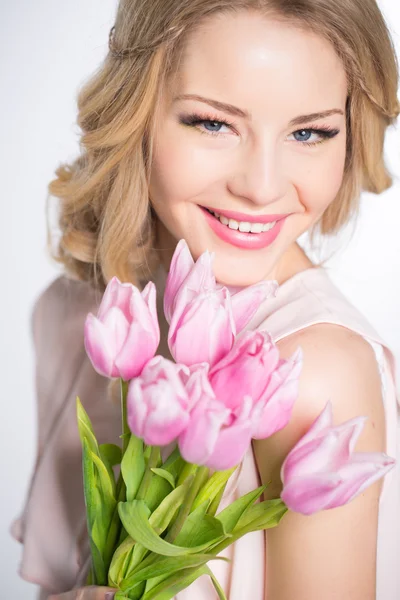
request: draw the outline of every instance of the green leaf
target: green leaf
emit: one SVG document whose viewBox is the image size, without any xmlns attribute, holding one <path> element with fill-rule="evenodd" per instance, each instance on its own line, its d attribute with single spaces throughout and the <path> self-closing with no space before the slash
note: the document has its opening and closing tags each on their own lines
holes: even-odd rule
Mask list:
<svg viewBox="0 0 400 600">
<path fill-rule="evenodd" d="M 177 485 L 182 485 L 191 475 L 195 475 L 199 467 L 195 464 L 184 462 L 177 481 Z"/>
<path fill-rule="evenodd" d="M 118 445 L 114 444 L 101 444 L 99 447 L 101 457 L 103 461 L 108 463 L 112 467 L 121 463 L 122 455 L 122 450 Z"/>
<path fill-rule="evenodd" d="M 175 480 L 172 474 L 166 470 L 161 468 L 152 468 L 151 470 L 152 472 L 168 481 L 173 489 L 175 488 Z"/>
<path fill-rule="evenodd" d="M 145 461 L 149 461 L 148 460 L 150 456 L 151 450 L 151 445 L 148 445 L 144 444 L 144 449 L 143 453 Z"/>
<path fill-rule="evenodd" d="M 151 512 L 153 512 L 167 495 L 171 492 L 171 486 L 169 482 L 164 478 L 157 475 L 153 475 L 150 483 L 149 488 L 146 494 L 145 501 Z"/>
<path fill-rule="evenodd" d="M 268 500 L 258 503 L 251 507 L 249 509 L 238 522 L 233 531 L 234 535 L 238 531 L 243 531 L 246 533 L 251 531 L 267 529 L 277 526 L 288 510 L 284 502 L 280 499 L 276 499 Z"/>
<path fill-rule="evenodd" d="M 85 438 L 88 442 L 89 447 L 95 454 L 99 455 L 99 449 L 98 445 L 97 440 L 94 433 L 92 424 L 78 396 L 76 399 L 77 414 L 78 428 L 82 446 Z"/>
<path fill-rule="evenodd" d="M 217 518 L 211 516 L 206 513 L 209 503 L 206 499 L 196 510 L 189 514 L 184 523 L 181 530 L 175 539 L 174 543 L 180 546 L 184 546 L 191 547 L 207 545 L 216 542 L 226 536 L 222 524 Z"/>
<path fill-rule="evenodd" d="M 149 522 L 150 511 L 144 501 L 139 500 L 135 500 L 130 503 L 119 503 L 119 512 L 123 525 L 131 537 L 146 548 L 161 555 L 170 556 L 182 556 L 186 554 L 192 554 L 202 551 L 208 547 L 209 543 L 193 547 L 181 547 L 171 544 L 160 538 L 151 526 Z"/>
<path fill-rule="evenodd" d="M 225 533 L 230 533 L 233 531 L 239 520 L 248 509 L 261 495 L 267 486 L 260 486 L 260 487 L 252 491 L 241 497 L 229 505 L 217 515 L 216 519 L 217 519 L 222 523 Z"/>
<path fill-rule="evenodd" d="M 96 488 L 96 479 L 94 465 L 90 455 L 92 454 L 89 443 L 85 436 L 82 440 L 83 449 L 82 450 L 83 483 L 88 527 L 89 534 L 90 533 L 94 519 L 96 506 L 94 499 L 94 491 Z"/>
<path fill-rule="evenodd" d="M 209 575 L 211 579 L 218 596 L 219 600 L 227 600 L 226 596 L 222 587 L 214 574 L 211 570 L 206 564 L 204 567 Z"/>
<path fill-rule="evenodd" d="M 186 588 L 200 576 L 208 573 L 204 566 L 200 567 L 195 567 L 189 568 L 174 574 L 164 580 L 158 585 L 152 589 L 143 596 L 142 600 L 171 600 L 181 591 Z"/>
<path fill-rule="evenodd" d="M 93 569 L 94 581 L 94 585 L 105 585 L 107 580 L 106 569 L 101 554 L 100 550 L 90 537 L 90 544 L 92 564 Z"/>
<path fill-rule="evenodd" d="M 228 480 L 235 470 L 236 470 L 237 466 L 231 469 L 223 471 L 217 471 L 213 473 L 206 483 L 202 487 L 195 500 L 193 504 L 192 510 L 196 509 L 199 505 L 203 503 L 206 499 L 212 501 L 217 496 L 219 492 L 226 484 Z"/>
<path fill-rule="evenodd" d="M 129 535 L 117 548 L 114 553 L 111 562 L 109 569 L 108 576 L 108 585 L 112 587 L 118 587 L 124 576 L 124 570 L 127 562 L 128 562 L 135 544 L 135 542 Z"/>
<path fill-rule="evenodd" d="M 132 434 L 131 434 L 128 445 L 121 462 L 121 470 L 126 487 L 126 496 L 128 501 L 134 500 L 135 498 L 145 471 L 145 462 L 143 450 L 143 441 Z"/>
<path fill-rule="evenodd" d="M 137 571 L 134 575 L 123 581 L 120 587 L 124 591 L 128 591 L 140 582 L 150 580 L 162 576 L 171 574 L 189 568 L 189 567 L 200 566 L 213 559 L 222 560 L 229 560 L 223 557 L 218 557 L 208 554 L 195 554 L 197 555 L 188 556 L 170 557 L 162 558 L 153 564 Z"/>
<path fill-rule="evenodd" d="M 115 501 L 114 490 L 110 476 L 108 471 L 100 457 L 95 454 L 91 451 L 91 457 L 95 466 L 97 467 L 98 478 L 103 496 L 105 500 L 108 505 L 115 505 Z"/>
<path fill-rule="evenodd" d="M 149 523 L 160 535 L 167 528 L 173 517 L 176 511 L 181 505 L 187 490 L 186 491 L 186 486 L 182 485 L 170 492 L 162 501 L 157 508 L 151 515 L 149 519 Z"/>
<path fill-rule="evenodd" d="M 114 596 L 114 600 L 130 600 L 129 597 L 122 591 L 120 590 L 116 592 Z"/>
<path fill-rule="evenodd" d="M 157 535 L 163 533 L 170 523 L 182 502 L 186 492 L 186 486 L 181 485 L 164 498 L 155 511 L 149 516 L 149 524 L 154 530 Z M 130 562 L 125 574 L 130 574 L 137 571 L 137 568 L 148 553 L 148 548 L 138 542 L 134 548 Z M 129 507 L 127 509 L 129 512 Z"/>
<path fill-rule="evenodd" d="M 215 516 L 218 509 L 226 488 L 226 482 L 220 489 L 217 494 L 211 502 L 207 511 L 209 515 Z"/>
</svg>

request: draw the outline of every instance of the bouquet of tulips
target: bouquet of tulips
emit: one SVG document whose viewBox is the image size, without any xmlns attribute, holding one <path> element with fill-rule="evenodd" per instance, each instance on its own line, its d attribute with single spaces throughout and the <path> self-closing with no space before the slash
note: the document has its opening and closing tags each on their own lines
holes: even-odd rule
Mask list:
<svg viewBox="0 0 400 600">
<path fill-rule="evenodd" d="M 194 262 L 185 241 L 180 240 L 171 262 L 164 297 L 164 313 L 169 324 L 168 343 L 174 362 L 156 354 L 160 339 L 154 282 L 149 282 L 143 290 L 114 278 L 108 284 L 96 316 L 89 314 L 85 324 L 85 349 L 96 371 L 107 377 L 120 379 L 122 411 L 122 447 L 111 444 L 98 445 L 90 420 L 77 398 L 78 423 L 83 450 L 84 488 L 92 565 L 87 583 L 117 587 L 115 600 L 169 600 L 203 574 L 210 576 L 219 599 L 227 598 L 207 562 L 227 559 L 219 556 L 222 550 L 249 532 L 277 526 L 288 509 L 308 515 L 318 511 L 347 503 L 392 468 L 395 460 L 384 454 L 352 453 L 365 419 L 361 416 L 334 428 L 330 403 L 288 455 L 281 469 L 283 490 L 279 499 L 260 501 L 266 486 L 260 486 L 220 510 L 220 505 L 229 480 L 244 458 L 253 438 L 265 438 L 287 426 L 297 396 L 302 357 L 300 348 L 289 360 L 280 359 L 277 347 L 268 332 L 244 330 L 257 310 L 276 290 L 276 282 L 261 282 L 235 292 L 217 283 L 212 270 L 213 255 L 206 252 Z"/>
</svg>

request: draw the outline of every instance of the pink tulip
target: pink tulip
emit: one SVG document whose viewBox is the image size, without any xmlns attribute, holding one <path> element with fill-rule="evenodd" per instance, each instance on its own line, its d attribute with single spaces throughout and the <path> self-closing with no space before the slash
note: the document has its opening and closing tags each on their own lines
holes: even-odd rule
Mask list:
<svg viewBox="0 0 400 600">
<path fill-rule="evenodd" d="M 146 444 L 164 446 L 175 440 L 188 424 L 189 420 L 189 398 L 181 379 L 180 372 L 187 369 L 182 365 L 178 365 L 160 356 L 156 356 L 146 364 L 141 375 L 130 382 L 127 397 L 127 418 L 129 427 L 133 434 L 142 439 Z"/>
<path fill-rule="evenodd" d="M 86 351 L 96 371 L 106 377 L 114 378 L 120 377 L 127 381 L 139 375 L 147 362 L 155 355 L 160 339 L 160 333 L 156 308 L 156 290 L 153 282 L 149 282 L 142 292 L 130 283 L 122 283 L 115 277 L 109 281 L 104 294 L 96 318 L 92 313 L 88 314 L 85 322 L 84 341 Z"/>
<path fill-rule="evenodd" d="M 264 439 L 287 426 L 290 420 L 295 402 L 298 396 L 299 388 L 299 381 L 302 368 L 303 356 L 301 348 L 298 348 L 288 360 L 280 359 L 276 368 L 272 373 L 267 387 L 264 394 L 257 404 L 257 411 L 259 416 L 255 421 L 255 427 L 252 434 L 253 439 Z"/>
<path fill-rule="evenodd" d="M 171 262 L 164 295 L 164 313 L 169 324 L 177 305 L 179 295 L 186 288 L 186 303 L 191 303 L 200 293 L 218 291 L 224 288 L 228 290 L 231 300 L 232 310 L 236 333 L 242 331 L 252 318 L 263 301 L 276 293 L 278 286 L 277 281 L 261 281 L 253 285 L 239 288 L 224 286 L 216 282 L 212 267 L 215 255 L 205 251 L 195 263 L 185 240 L 181 239 L 177 245 Z"/>
<path fill-rule="evenodd" d="M 177 245 L 171 261 L 164 294 L 164 312 L 168 323 L 171 323 L 177 300 L 178 294 L 183 288 L 183 284 L 185 284 L 186 294 L 186 301 L 190 302 L 201 292 L 211 291 L 215 289 L 216 282 L 212 270 L 212 266 L 213 256 L 207 251 L 203 253 L 195 263 L 185 240 L 181 239 Z"/>
<path fill-rule="evenodd" d="M 302 363 L 302 355 L 300 349 L 288 360 L 279 359 L 279 350 L 268 333 L 259 331 L 246 331 L 224 358 L 211 369 L 209 376 L 212 387 L 217 398 L 226 406 L 234 410 L 241 406 L 244 397 L 248 395 L 252 399 L 257 416 L 251 437 L 259 439 L 268 437 L 286 426 L 290 419 L 294 403 L 298 394 L 298 384 Z"/>
<path fill-rule="evenodd" d="M 219 291 L 200 293 L 192 302 L 186 303 L 187 296 L 192 293 L 185 285 L 179 296 L 175 311 L 173 315 L 168 334 L 168 344 L 172 355 L 176 361 L 189 365 L 205 362 L 215 364 L 230 350 L 234 341 L 235 331 L 229 294 L 225 288 Z"/>
<path fill-rule="evenodd" d="M 294 447 L 285 459 L 281 469 L 281 477 L 283 484 L 282 499 L 290 510 L 307 515 L 326 509 L 338 507 L 349 502 L 392 469 L 396 461 L 384 453 L 354 452 L 355 445 L 364 425 L 366 417 L 356 417 L 338 426 L 333 426 L 331 401 L 329 402 L 307 432 Z"/>
<path fill-rule="evenodd" d="M 202 254 L 195 263 L 192 258 L 186 242 L 182 238 L 177 246 L 172 259 L 164 296 L 164 310 L 167 320 L 170 325 L 168 340 L 170 350 L 176 361 L 190 365 L 200 362 L 208 361 L 211 365 L 217 363 L 232 347 L 235 337 L 249 322 L 263 301 L 276 291 L 277 283 L 272 281 L 264 281 L 244 288 L 232 295 L 227 287 L 216 283 L 212 270 L 214 255 L 207 251 Z"/>
<path fill-rule="evenodd" d="M 253 404 L 250 397 L 245 397 L 243 403 L 236 412 L 232 411 L 216 398 L 210 385 L 207 375 L 208 365 L 204 365 L 192 372 L 186 385 L 191 409 L 189 423 L 179 437 L 178 442 L 182 457 L 188 462 L 209 467 L 215 470 L 223 470 L 231 468 L 241 462 L 251 442 L 251 433 L 254 426 Z"/>
</svg>

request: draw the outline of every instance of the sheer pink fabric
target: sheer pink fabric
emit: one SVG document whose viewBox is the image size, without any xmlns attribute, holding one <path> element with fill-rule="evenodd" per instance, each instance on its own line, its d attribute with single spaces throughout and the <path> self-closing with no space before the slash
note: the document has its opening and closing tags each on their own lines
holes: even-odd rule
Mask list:
<svg viewBox="0 0 400 600">
<path fill-rule="evenodd" d="M 88 285 L 59 277 L 42 295 L 35 306 L 32 323 L 37 362 L 36 372 L 39 440 L 37 460 L 23 514 L 12 524 L 12 535 L 24 545 L 20 570 L 22 577 L 41 586 L 40 600 L 45 600 L 48 592 L 67 591 L 84 580 L 88 567 L 88 550 L 82 484 L 80 444 L 76 425 L 75 398 L 79 395 L 92 420 L 100 443 L 107 441 L 117 443 L 120 430 L 119 406 L 107 399 L 107 380 L 95 373 L 85 354 L 83 346 L 83 322 L 88 311 L 95 310 L 98 299 Z M 279 288 L 277 296 L 261 307 L 247 328 L 269 330 L 276 341 L 304 328 L 319 323 L 338 324 L 359 334 L 369 341 L 376 352 L 382 376 L 382 393 L 387 425 L 387 454 L 400 458 L 400 405 L 395 388 L 395 368 L 393 355 L 371 326 L 335 287 L 323 269 L 308 269 L 291 278 Z M 377 600 L 398 600 L 400 596 L 400 572 L 398 561 L 400 546 L 400 465 L 385 477 L 380 503 L 377 560 Z M 263 532 L 255 532 L 244 537 L 224 552 L 232 561 L 210 561 L 209 566 L 216 574 L 230 600 L 264 600 L 265 574 L 265 541 Z M 260 481 L 251 447 L 237 476 L 227 488 L 222 506 L 259 485 Z M 216 600 L 217 596 L 208 577 L 203 576 L 175 598 L 182 600 Z"/>
</svg>

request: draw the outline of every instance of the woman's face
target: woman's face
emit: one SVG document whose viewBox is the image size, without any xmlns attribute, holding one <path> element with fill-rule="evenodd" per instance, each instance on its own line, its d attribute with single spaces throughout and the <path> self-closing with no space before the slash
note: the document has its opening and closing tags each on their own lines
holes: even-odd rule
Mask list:
<svg viewBox="0 0 400 600">
<path fill-rule="evenodd" d="M 211 19 L 189 39 L 178 76 L 165 94 L 157 122 L 150 186 L 150 199 L 158 217 L 158 246 L 170 257 L 178 240 L 185 238 L 195 259 L 206 250 L 215 252 L 214 270 L 217 280 L 228 285 L 249 285 L 263 279 L 274 278 L 300 235 L 316 223 L 337 194 L 343 178 L 346 148 L 345 108 L 347 95 L 347 81 L 343 66 L 330 44 L 322 38 L 278 21 L 269 20 L 254 13 L 244 12 L 233 16 L 220 15 Z M 220 218 L 210 215 L 204 207 L 220 214 Z"/>
</svg>

